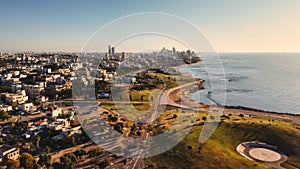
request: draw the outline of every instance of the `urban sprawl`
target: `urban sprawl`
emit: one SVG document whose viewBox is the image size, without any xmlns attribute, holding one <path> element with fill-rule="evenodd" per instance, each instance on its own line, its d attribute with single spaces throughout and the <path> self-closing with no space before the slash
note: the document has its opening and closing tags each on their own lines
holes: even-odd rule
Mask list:
<svg viewBox="0 0 300 169">
<path fill-rule="evenodd" d="M 170 50 L 164 48 L 160 51 L 149 53 L 134 53 L 116 52 L 115 47 L 109 47 L 107 52 L 103 53 L 38 53 L 30 52 L 16 53 L 0 52 L 0 91 L 1 95 L 0 102 L 0 158 L 1 168 L 9 168 L 13 169 L 22 168 L 28 169 L 39 168 L 69 168 L 80 167 L 104 168 L 108 166 L 129 166 L 136 165 L 136 161 L 132 159 L 122 158 L 102 149 L 90 140 L 87 133 L 82 129 L 77 109 L 73 103 L 73 99 L 86 100 L 90 98 L 79 98 L 81 93 L 75 93 L 76 99 L 71 87 L 74 83 L 82 85 L 83 89 L 90 85 L 94 85 L 95 100 L 99 103 L 112 100 L 111 85 L 116 85 L 132 84 L 132 88 L 140 90 L 152 88 L 156 85 L 161 85 L 163 81 L 155 82 L 149 79 L 149 71 L 171 72 L 177 74 L 173 67 L 197 62 L 201 59 L 192 51 L 178 51 L 174 48 Z M 129 125 L 127 120 L 120 116 L 114 111 L 104 111 L 104 117 L 115 130 L 128 136 L 143 137 L 144 126 Z M 141 101 L 146 100 L 142 95 L 137 100 Z"/>
</svg>

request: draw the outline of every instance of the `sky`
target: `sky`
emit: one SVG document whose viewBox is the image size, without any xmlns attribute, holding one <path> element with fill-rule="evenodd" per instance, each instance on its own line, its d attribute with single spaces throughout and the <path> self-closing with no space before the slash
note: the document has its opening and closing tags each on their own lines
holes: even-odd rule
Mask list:
<svg viewBox="0 0 300 169">
<path fill-rule="evenodd" d="M 120 0 L 111 1 L 91 0 L 86 1 L 80 0 L 29 0 L 23 1 L 9 0 L 11 1 L 0 0 L 0 51 L 64 51 L 68 52 L 75 51 L 80 51 L 91 35 L 101 27 L 115 19 L 128 15 L 141 12 L 162 12 L 181 17 L 193 24 L 203 33 L 218 52 L 300 52 L 300 0 L 225 0 L 189 0 L 185 1 L 181 0 L 154 0 L 150 1 L 142 0 L 132 0 L 128 1 Z M 149 43 L 149 50 L 156 42 L 150 39 L 147 43 L 137 43 L 137 41 L 133 41 L 134 47 L 138 48 L 142 44 L 145 50 L 145 44 Z M 126 45 L 120 45 L 119 50 L 126 50 Z M 106 46 L 109 44 L 99 44 L 99 46 Z M 138 23 L 132 27 L 140 25 Z M 101 48 L 98 50 L 105 50 Z"/>
</svg>

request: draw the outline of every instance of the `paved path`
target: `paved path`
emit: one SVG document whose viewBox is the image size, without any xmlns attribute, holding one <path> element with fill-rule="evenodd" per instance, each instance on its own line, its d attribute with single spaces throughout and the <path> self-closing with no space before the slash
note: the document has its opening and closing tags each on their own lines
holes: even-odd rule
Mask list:
<svg viewBox="0 0 300 169">
<path fill-rule="evenodd" d="M 254 110 L 250 110 L 241 108 L 237 108 L 219 107 L 213 106 L 216 108 L 212 108 L 212 106 L 207 104 L 200 103 L 192 99 L 190 94 L 187 95 L 189 96 L 180 96 L 181 98 L 185 97 L 188 101 L 188 105 L 186 105 L 187 103 L 186 102 L 182 102 L 181 104 L 176 103 L 172 97 L 170 96 L 172 92 L 178 92 L 175 90 L 182 90 L 180 94 L 185 92 L 187 91 L 199 82 L 191 82 L 193 83 L 189 83 L 167 90 L 166 93 L 166 97 L 164 103 L 164 104 L 182 108 L 187 109 L 198 111 L 202 111 L 209 112 L 214 109 L 217 108 L 224 114 L 229 114 L 241 115 L 239 114 L 248 115 L 254 117 L 260 117 L 270 119 L 276 119 L 293 123 L 300 124 L 300 115 L 287 114 L 270 112 L 264 111 Z M 189 106 L 192 105 L 194 106 Z"/>
</svg>

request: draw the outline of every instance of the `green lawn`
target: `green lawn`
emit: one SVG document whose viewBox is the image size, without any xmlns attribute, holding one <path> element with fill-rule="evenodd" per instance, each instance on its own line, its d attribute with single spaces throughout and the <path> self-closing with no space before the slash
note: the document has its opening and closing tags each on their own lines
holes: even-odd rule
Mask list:
<svg viewBox="0 0 300 169">
<path fill-rule="evenodd" d="M 188 83 L 196 81 L 198 79 L 193 78 L 189 76 L 181 75 L 169 75 L 158 73 L 149 73 L 150 76 L 154 78 L 156 77 L 157 78 L 161 80 L 165 80 L 166 84 L 166 88 L 168 89 L 172 88 Z"/>
<path fill-rule="evenodd" d="M 297 129 L 291 124 L 275 120 L 270 126 L 268 119 L 250 118 L 245 118 L 245 120 L 237 116 L 232 115 L 231 120 L 224 120 L 218 127 L 214 133 L 207 142 L 201 145 L 198 141 L 202 126 L 194 126 L 185 139 L 172 149 L 162 154 L 146 159 L 146 164 L 154 167 L 151 168 L 232 168 L 258 168 L 256 169 L 271 168 L 269 166 L 251 161 L 243 157 L 235 151 L 236 146 L 242 142 L 255 140 L 265 142 L 276 146 L 288 155 L 288 161 L 282 165 L 287 168 L 300 168 L 300 159 L 299 161 L 300 153 L 300 130 Z M 188 150 L 187 146 L 191 146 L 192 150 Z M 199 153 L 199 147 L 202 147 Z M 234 122 L 233 119 L 237 119 Z"/>
<path fill-rule="evenodd" d="M 236 115 L 231 115 L 229 119 L 224 119 L 219 125 L 213 134 L 204 144 L 200 144 L 198 140 L 204 122 L 201 118 L 208 115 L 204 112 L 198 114 L 193 111 L 187 111 L 184 113 L 196 116 L 199 121 L 195 120 L 195 125 L 185 139 L 172 149 L 162 154 L 152 157 L 146 159 L 146 164 L 151 168 L 185 168 L 190 169 L 197 168 L 248 168 L 263 169 L 272 168 L 267 165 L 250 161 L 236 152 L 236 146 L 242 142 L 251 141 L 258 141 L 265 142 L 278 147 L 278 149 L 284 152 L 288 155 L 288 160 L 282 166 L 286 168 L 300 168 L 300 127 L 293 124 L 284 122 L 277 120 L 259 118 L 247 117 L 242 118 Z M 118 111 L 122 114 L 124 113 L 133 126 L 133 120 L 145 113 L 151 111 L 150 106 L 151 96 L 157 96 L 159 92 L 152 92 L 149 90 L 144 90 L 140 91 L 130 91 L 131 97 L 131 101 L 144 102 L 132 105 L 137 111 L 133 111 L 128 104 L 118 104 Z M 167 106 L 165 111 L 157 120 L 157 124 L 163 124 L 152 130 L 157 134 L 165 130 L 171 126 L 176 119 L 172 118 L 176 115 L 180 118 L 179 114 L 174 107 Z M 172 76 L 154 73 L 150 73 L 150 76 L 163 80 L 167 83 L 167 89 L 190 82 L 195 81 L 195 79 L 184 76 Z M 116 108 L 113 104 L 103 103 L 101 106 L 107 109 L 111 109 L 115 110 Z M 193 124 L 189 121 L 181 124 L 182 125 Z M 188 149 L 189 145 L 193 149 Z M 207 117 L 208 122 L 211 118 Z M 143 98 L 141 101 L 141 95 Z"/>
<path fill-rule="evenodd" d="M 196 113 L 192 111 L 185 110 L 185 114 L 198 116 L 195 119 L 195 125 L 185 139 L 172 149 L 162 154 L 146 159 L 146 164 L 152 166 L 155 168 L 210 168 L 255 168 L 259 169 L 270 168 L 269 166 L 251 161 L 243 157 L 236 152 L 236 146 L 243 142 L 255 140 L 268 143 L 277 147 L 288 155 L 288 161 L 283 164 L 283 167 L 290 168 L 300 168 L 300 141 L 300 130 L 296 128 L 297 126 L 293 124 L 276 120 L 259 118 L 247 117 L 242 118 L 236 115 L 231 115 L 230 119 L 226 119 L 222 121 L 212 136 L 203 145 L 198 142 L 203 123 L 202 117 L 208 116 L 206 112 Z M 158 124 L 164 124 L 152 130 L 157 134 L 165 130 L 171 126 L 175 120 L 174 115 L 180 117 L 175 107 L 167 106 L 165 111 L 157 120 Z M 129 110 L 124 104 L 124 107 L 121 106 L 120 112 L 125 112 L 128 119 L 133 119 L 141 115 L 138 113 L 126 112 Z M 134 104 L 135 108 L 142 111 L 146 111 L 148 109 L 147 104 Z M 113 104 L 104 104 L 100 106 L 108 109 L 115 108 Z M 181 123 L 184 125 L 192 123 L 190 121 Z M 187 149 L 188 145 L 192 147 L 192 150 Z M 199 153 L 199 147 L 202 147 Z M 209 122 L 209 117 L 206 118 Z M 165 125 L 164 129 L 161 128 Z"/>
</svg>

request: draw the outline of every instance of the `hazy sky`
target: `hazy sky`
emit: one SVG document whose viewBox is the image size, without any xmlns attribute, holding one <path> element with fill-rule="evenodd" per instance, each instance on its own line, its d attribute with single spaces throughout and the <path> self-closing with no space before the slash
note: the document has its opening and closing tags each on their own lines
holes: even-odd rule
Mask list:
<svg viewBox="0 0 300 169">
<path fill-rule="evenodd" d="M 163 12 L 168 13 L 182 17 L 194 24 L 205 34 L 215 47 L 217 51 L 224 52 L 293 52 L 300 51 L 300 0 L 207 0 L 203 1 L 199 0 L 158 0 L 154 1 L 136 0 L 125 1 L 75 0 L 53 0 L 49 1 L 39 0 L 35 0 L 18 1 L 14 0 L 4 1 L 0 1 L 0 50 L 9 51 L 79 51 L 87 39 L 100 27 L 109 22 L 122 16 L 139 12 Z"/>
</svg>

